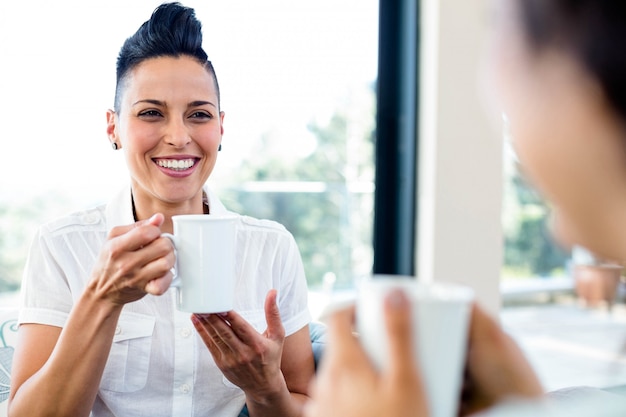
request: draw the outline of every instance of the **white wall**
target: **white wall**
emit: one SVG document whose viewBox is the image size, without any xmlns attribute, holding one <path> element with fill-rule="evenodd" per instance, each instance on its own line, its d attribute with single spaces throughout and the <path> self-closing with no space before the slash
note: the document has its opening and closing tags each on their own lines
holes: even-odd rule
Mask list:
<svg viewBox="0 0 626 417">
<path fill-rule="evenodd" d="M 479 73 L 487 32 L 487 1 L 422 0 L 421 108 L 420 131 L 420 179 L 417 271 L 420 278 L 469 284 L 475 289 L 480 302 L 495 314 L 500 306 L 499 283 L 502 258 L 501 201 L 502 197 L 502 142 L 500 134 L 488 120 L 483 92 L 479 86 Z"/>
</svg>

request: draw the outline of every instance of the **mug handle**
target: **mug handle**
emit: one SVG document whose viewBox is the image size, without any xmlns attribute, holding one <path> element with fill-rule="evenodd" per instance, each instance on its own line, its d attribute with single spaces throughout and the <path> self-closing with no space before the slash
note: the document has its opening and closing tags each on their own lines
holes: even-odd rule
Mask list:
<svg viewBox="0 0 626 417">
<path fill-rule="evenodd" d="M 175 287 L 173 288 L 180 288 L 181 281 L 178 275 L 178 260 L 176 244 L 176 238 L 173 234 L 169 233 L 161 233 L 161 237 L 170 239 L 174 247 L 174 251 L 176 259 L 176 263 L 174 267 L 172 267 L 170 271 L 172 272 L 173 278 L 169 288 Z"/>
</svg>

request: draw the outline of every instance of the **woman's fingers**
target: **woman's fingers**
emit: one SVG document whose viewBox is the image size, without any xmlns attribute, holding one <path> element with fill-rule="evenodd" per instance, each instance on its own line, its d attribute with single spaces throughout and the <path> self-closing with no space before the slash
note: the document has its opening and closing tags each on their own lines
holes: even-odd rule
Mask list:
<svg viewBox="0 0 626 417">
<path fill-rule="evenodd" d="M 165 293 L 170 287 L 171 283 L 173 279 L 173 274 L 168 270 L 165 274 L 159 278 L 153 279 L 147 282 L 144 288 L 145 292 L 152 295 L 161 295 Z"/>
<path fill-rule="evenodd" d="M 141 267 L 142 273 L 147 281 L 144 287 L 145 291 L 153 295 L 160 295 L 164 293 L 169 289 L 174 275 L 171 271 L 175 264 L 176 260 L 174 253 L 173 246 L 170 240 L 166 238 L 159 238 L 143 249 L 148 263 Z"/>
<path fill-rule="evenodd" d="M 109 239 L 120 238 L 122 244 L 130 250 L 136 250 L 160 236 L 161 232 L 160 227 L 163 223 L 165 217 L 160 213 L 156 213 L 150 218 L 145 220 L 141 220 L 131 224 L 113 227 L 109 233 Z"/>
<path fill-rule="evenodd" d="M 200 320 L 204 327 L 207 335 L 220 351 L 224 354 L 231 352 L 238 352 L 245 348 L 246 344 L 238 337 L 233 328 L 233 323 L 230 322 L 229 318 L 237 321 L 241 325 L 240 320 L 249 325 L 243 318 L 233 311 L 222 314 L 198 314 L 196 315 Z"/>
<path fill-rule="evenodd" d="M 216 363 L 226 378 L 250 395 L 263 396 L 263 392 L 269 391 L 274 392 L 277 384 L 284 385 L 284 377 L 280 371 L 282 346 L 283 340 L 277 342 L 258 332 L 238 314 L 233 311 L 222 314 L 193 314 L 192 320 L 202 339 L 212 355 Z M 242 334 L 245 340 L 240 339 Z"/>
<path fill-rule="evenodd" d="M 213 337 L 211 334 L 213 331 L 210 325 L 204 320 L 202 315 L 196 314 L 192 314 L 191 320 L 198 333 L 205 344 L 211 353 L 214 357 L 219 358 L 222 354 L 222 353 L 218 345 L 214 342 Z"/>
<path fill-rule="evenodd" d="M 224 313 L 212 314 L 199 314 L 200 318 L 211 327 L 210 333 L 213 338 L 218 338 L 234 350 L 242 346 L 240 344 L 251 345 L 257 341 L 260 336 L 254 327 L 249 324 L 244 318 L 235 311 L 232 310 Z"/>
<path fill-rule="evenodd" d="M 159 290 L 166 291 L 172 277 L 170 271 L 175 263 L 175 256 L 173 250 L 173 246 L 170 239 L 157 237 L 140 248 L 133 250 L 127 248 L 122 252 L 118 253 L 112 252 L 110 261 L 113 271 L 126 280 L 129 285 L 144 290 L 150 281 L 157 280 L 152 288 L 155 291 Z"/>
<path fill-rule="evenodd" d="M 171 269 L 175 263 L 174 248 L 171 240 L 161 237 L 160 227 L 163 222 L 163 214 L 156 214 L 149 219 L 132 224 L 113 228 L 94 268 L 92 274 L 95 284 L 103 296 L 117 303 L 124 304 L 139 299 L 147 293 L 159 295 L 167 291 L 172 279 Z"/>
<path fill-rule="evenodd" d="M 231 310 L 225 313 L 217 314 L 205 314 L 199 315 L 201 319 L 206 321 L 213 329 L 211 336 L 220 338 L 234 350 L 241 347 L 239 342 L 247 346 L 253 347 L 260 344 L 263 344 L 266 339 L 281 343 L 284 339 L 284 328 L 281 321 L 280 314 L 276 301 L 277 291 L 272 288 L 267 295 L 265 305 L 265 315 L 267 324 L 267 328 L 263 335 L 259 334 L 255 328 L 236 312 Z"/>
</svg>

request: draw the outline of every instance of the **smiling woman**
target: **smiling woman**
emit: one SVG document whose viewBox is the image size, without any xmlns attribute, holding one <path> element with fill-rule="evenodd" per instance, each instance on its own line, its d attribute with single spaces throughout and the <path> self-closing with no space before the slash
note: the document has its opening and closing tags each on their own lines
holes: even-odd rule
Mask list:
<svg viewBox="0 0 626 417">
<path fill-rule="evenodd" d="M 176 294 L 170 287 L 175 259 L 173 244 L 161 234 L 172 231 L 173 215 L 231 213 L 206 183 L 213 173 L 224 134 L 224 114 L 215 70 L 204 48 L 220 44 L 216 36 L 204 36 L 194 10 L 177 3 L 163 3 L 123 45 L 118 55 L 113 109 L 108 110 L 103 132 L 118 155 L 123 154 L 129 178 L 122 180 L 108 179 L 119 191 L 105 203 L 45 223 L 36 233 L 24 271 L 18 341 L 12 366 L 9 408 L 12 415 L 87 415 L 102 416 L 139 414 L 186 415 L 207 414 L 236 415 L 245 404 L 254 416 L 299 416 L 314 369 L 313 355 L 308 329 L 307 284 L 296 240 L 281 223 L 237 215 L 235 286 L 238 290 L 233 311 L 190 317 L 173 309 Z M 290 117 L 288 111 L 274 111 L 273 97 L 264 97 L 262 116 Z M 54 116 L 63 120 L 64 132 L 75 132 L 74 113 L 54 112 Z M 89 170 L 71 166 L 73 174 L 87 174 Z M 209 23 L 215 15 L 204 10 Z M 240 149 L 235 139 L 229 149 Z"/>
</svg>

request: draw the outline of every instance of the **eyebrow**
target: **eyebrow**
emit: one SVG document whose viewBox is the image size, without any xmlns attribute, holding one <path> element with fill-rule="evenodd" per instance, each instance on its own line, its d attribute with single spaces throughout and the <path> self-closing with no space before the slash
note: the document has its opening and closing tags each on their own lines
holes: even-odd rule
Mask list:
<svg viewBox="0 0 626 417">
<path fill-rule="evenodd" d="M 197 107 L 205 105 L 209 105 L 217 108 L 217 106 L 213 103 L 209 101 L 205 101 L 199 100 L 198 101 L 194 101 L 190 103 L 189 102 L 189 107 Z"/>
<path fill-rule="evenodd" d="M 162 101 L 154 99 L 145 99 L 137 101 L 131 105 L 134 106 L 143 103 L 151 104 L 160 106 L 167 107 L 166 103 Z M 197 107 L 205 105 L 209 105 L 216 108 L 218 107 L 213 103 L 209 101 L 199 100 L 189 102 L 188 107 Z"/>
</svg>

